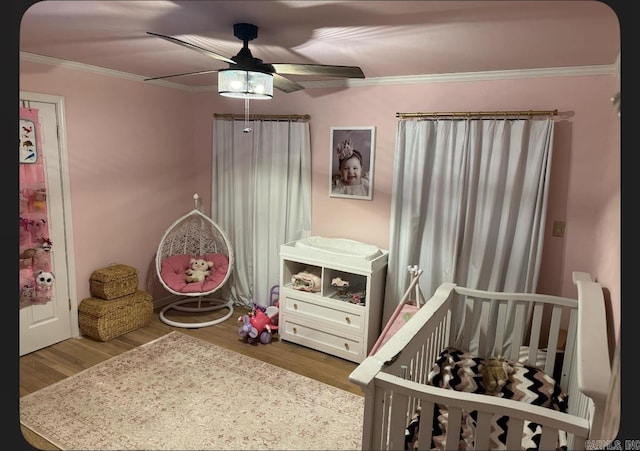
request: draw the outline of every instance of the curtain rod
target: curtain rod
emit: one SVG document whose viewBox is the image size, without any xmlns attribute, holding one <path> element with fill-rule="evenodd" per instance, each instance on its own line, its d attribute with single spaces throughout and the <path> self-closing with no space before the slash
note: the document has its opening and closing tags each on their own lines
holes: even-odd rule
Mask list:
<svg viewBox="0 0 640 451">
<path fill-rule="evenodd" d="M 436 119 L 448 117 L 473 118 L 486 117 L 517 117 L 548 116 L 556 116 L 558 113 L 558 109 L 550 110 L 535 111 L 531 110 L 525 111 L 493 111 L 465 112 L 428 112 L 406 113 L 396 113 L 396 117 L 403 118 L 431 118 Z"/>
<path fill-rule="evenodd" d="M 252 114 L 247 117 L 251 120 L 272 120 L 295 121 L 305 121 L 310 120 L 310 115 L 272 115 Z M 245 115 L 241 114 L 219 113 L 215 113 L 213 117 L 219 119 L 240 120 L 244 120 L 246 119 Z"/>
</svg>

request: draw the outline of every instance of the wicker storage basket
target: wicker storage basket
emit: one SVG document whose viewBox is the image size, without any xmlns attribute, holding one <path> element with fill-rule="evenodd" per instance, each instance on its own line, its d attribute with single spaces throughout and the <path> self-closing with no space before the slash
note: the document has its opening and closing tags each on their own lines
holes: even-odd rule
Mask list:
<svg viewBox="0 0 640 451">
<path fill-rule="evenodd" d="M 90 278 L 90 286 L 91 296 L 106 300 L 110 300 L 129 295 L 135 293 L 138 287 L 138 271 L 133 267 L 122 264 L 116 264 L 100 269 L 93 272 Z"/>
<path fill-rule="evenodd" d="M 79 327 L 83 334 L 100 341 L 107 341 L 150 323 L 153 311 L 152 295 L 142 290 L 136 290 L 134 294 L 107 301 L 95 297 L 84 299 L 79 306 Z"/>
</svg>

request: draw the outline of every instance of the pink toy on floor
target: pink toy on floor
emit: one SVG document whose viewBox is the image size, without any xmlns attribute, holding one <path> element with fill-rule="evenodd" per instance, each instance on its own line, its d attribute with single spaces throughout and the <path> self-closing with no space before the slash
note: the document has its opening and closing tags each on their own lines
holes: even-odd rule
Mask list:
<svg viewBox="0 0 640 451">
<path fill-rule="evenodd" d="M 279 312 L 278 307 L 273 305 L 266 307 L 264 311 L 256 305 L 251 313 L 238 318 L 240 325 L 238 331 L 240 337 L 246 339 L 248 343 L 252 343 L 258 336 L 261 343 L 266 344 L 271 342 L 273 332 L 278 330 L 277 320 Z"/>
</svg>

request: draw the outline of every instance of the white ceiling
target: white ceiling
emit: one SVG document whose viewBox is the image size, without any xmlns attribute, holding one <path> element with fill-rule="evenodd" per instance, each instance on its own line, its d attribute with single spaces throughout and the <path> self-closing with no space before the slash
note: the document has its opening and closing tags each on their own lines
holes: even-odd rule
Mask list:
<svg viewBox="0 0 640 451">
<path fill-rule="evenodd" d="M 258 25 L 258 37 L 249 43 L 253 55 L 267 63 L 303 63 L 360 66 L 369 82 L 400 77 L 519 70 L 618 67 L 620 51 L 620 30 L 616 13 L 606 4 L 596 0 L 473 1 L 319 1 L 231 0 L 151 1 L 44 0 L 34 4 L 23 15 L 20 28 L 20 51 L 27 57 L 38 55 L 133 74 L 144 78 L 205 70 L 228 68 L 227 64 L 190 49 L 147 34 L 148 31 L 175 37 L 228 57 L 236 56 L 243 43 L 233 36 L 233 23 L 246 22 Z M 218 78 L 213 74 L 171 78 L 166 80 L 189 87 L 214 86 Z M 303 84 L 319 77 L 287 76 Z"/>
</svg>

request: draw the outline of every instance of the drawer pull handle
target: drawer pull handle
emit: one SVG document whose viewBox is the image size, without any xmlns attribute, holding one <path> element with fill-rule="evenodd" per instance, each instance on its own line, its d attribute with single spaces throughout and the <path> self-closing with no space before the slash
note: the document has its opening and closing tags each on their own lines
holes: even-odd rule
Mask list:
<svg viewBox="0 0 640 451">
<path fill-rule="evenodd" d="M 293 333 L 296 334 L 297 334 L 297 328 L 295 327 L 293 327 Z"/>
<path fill-rule="evenodd" d="M 345 317 L 346 323 L 349 324 L 351 323 L 350 317 L 346 316 L 348 317 Z"/>
<path fill-rule="evenodd" d="M 295 302 L 293 305 L 294 310 L 297 310 L 298 308 L 298 306 Z"/>
<path fill-rule="evenodd" d="M 345 349 L 348 350 L 349 350 L 349 344 L 348 343 L 344 343 Z"/>
</svg>

